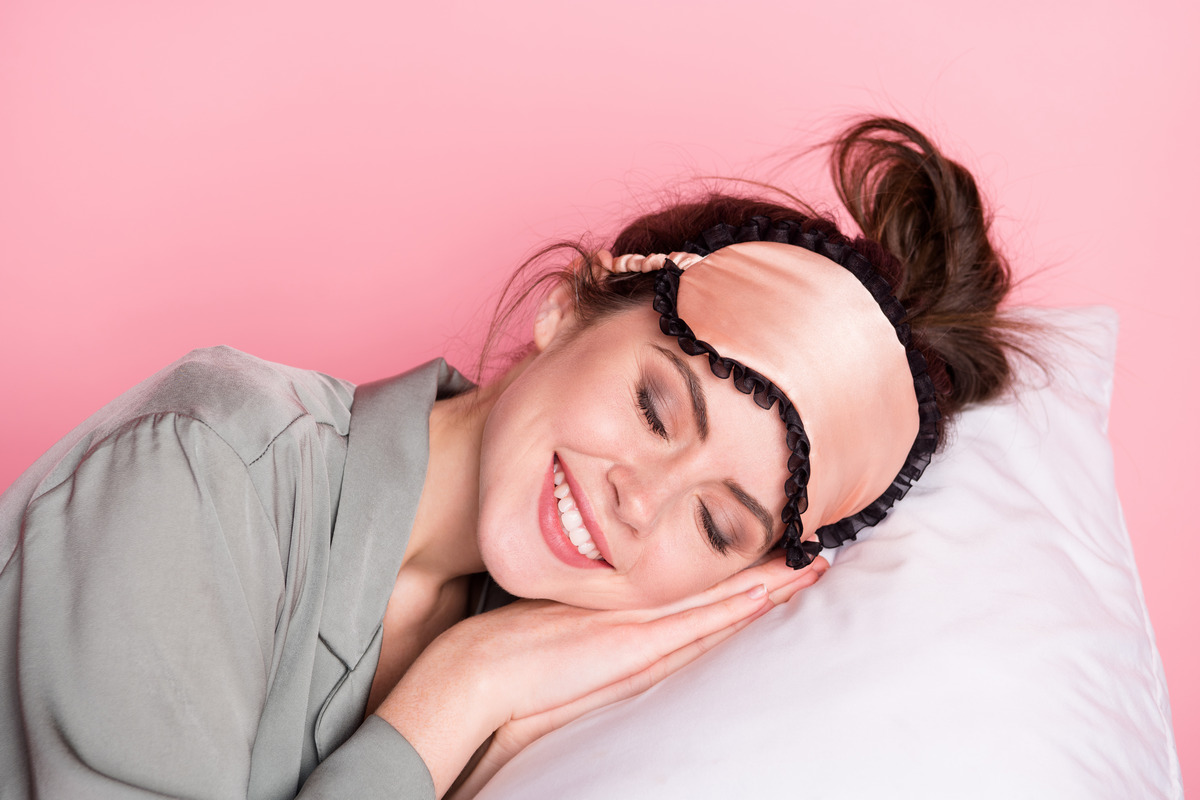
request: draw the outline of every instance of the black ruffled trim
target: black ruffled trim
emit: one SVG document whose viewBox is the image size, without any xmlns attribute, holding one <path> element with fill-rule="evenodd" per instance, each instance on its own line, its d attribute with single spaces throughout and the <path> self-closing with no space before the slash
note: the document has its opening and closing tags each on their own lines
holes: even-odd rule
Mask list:
<svg viewBox="0 0 1200 800">
<path fill-rule="evenodd" d="M 699 340 L 677 313 L 678 284 L 683 273 L 671 260 L 656 276 L 654 309 L 660 313 L 660 327 L 663 333 L 676 338 L 685 354 L 706 356 L 713 373 L 721 379 L 731 378 L 738 391 L 751 395 L 759 406 L 767 410 L 775 404 L 786 429 L 790 475 L 785 485 L 786 503 L 781 516 L 785 527 L 782 544 L 786 551 L 788 565 L 797 569 L 807 566 L 824 547 L 836 547 L 855 538 L 860 529 L 877 524 L 896 501 L 904 496 L 927 466 L 937 445 L 940 414 L 925 357 L 913 346 L 904 308 L 891 293 L 891 287 L 849 240 L 817 230 L 805 230 L 799 221 L 773 222 L 765 217 L 756 217 L 740 228 L 722 223 L 702 234 L 703 243 L 690 242 L 682 249 L 705 257 L 726 245 L 752 241 L 780 242 L 799 246 L 823 256 L 846 268 L 868 289 L 895 330 L 899 341 L 905 346 L 919 408 L 919 431 L 903 467 L 885 492 L 860 512 L 817 530 L 818 541 L 802 541 L 803 529 L 800 515 L 807 510 L 810 443 L 797 410 L 781 389 L 760 373 L 732 359 L 721 357 L 709 343 Z"/>
</svg>

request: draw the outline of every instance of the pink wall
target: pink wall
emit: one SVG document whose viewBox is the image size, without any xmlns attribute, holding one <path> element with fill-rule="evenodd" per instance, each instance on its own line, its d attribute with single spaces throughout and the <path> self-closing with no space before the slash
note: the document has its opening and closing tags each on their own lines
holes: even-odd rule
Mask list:
<svg viewBox="0 0 1200 800">
<path fill-rule="evenodd" d="M 1030 0 L 982 6 L 947 0 L 919 3 L 848 0 L 823 7 L 792 1 L 733 3 L 614 0 L 598 7 L 551 2 L 411 4 L 378 0 L 180 3 L 64 0 L 7 0 L 0 9 L 0 370 L 7 380 L 0 401 L 0 486 L 102 402 L 192 347 L 223 342 L 274 359 L 361 380 L 388 374 L 443 351 L 466 363 L 482 302 L 528 249 L 549 236 L 604 224 L 660 178 L 695 173 L 738 174 L 785 148 L 810 143 L 840 115 L 861 110 L 895 112 L 925 127 L 979 173 L 999 209 L 999 229 L 1027 283 L 1025 301 L 1061 304 L 1108 303 L 1120 311 L 1123 325 L 1112 426 L 1119 485 L 1168 677 L 1185 784 L 1200 781 L 1200 649 L 1195 641 L 1200 543 L 1182 500 L 1193 493 L 1200 436 L 1194 410 L 1197 276 L 1191 242 L 1200 169 L 1194 140 L 1198 113 L 1197 13 L 1180 1 L 1141 5 Z M 789 179 L 824 195 L 810 171 Z"/>
</svg>

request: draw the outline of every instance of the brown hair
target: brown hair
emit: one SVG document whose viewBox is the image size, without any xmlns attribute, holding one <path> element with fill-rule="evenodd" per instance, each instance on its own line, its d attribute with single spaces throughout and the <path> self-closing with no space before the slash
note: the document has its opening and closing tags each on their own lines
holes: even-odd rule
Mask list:
<svg viewBox="0 0 1200 800">
<path fill-rule="evenodd" d="M 967 404 L 990 399 L 1008 387 L 1012 372 L 1009 353 L 1018 350 L 1025 327 L 1002 317 L 997 310 L 1013 284 L 1009 266 L 989 238 L 991 218 L 971 173 L 939 151 L 924 135 L 906 123 L 890 118 L 867 118 L 849 127 L 831 142 L 831 174 L 839 197 L 865 236 L 854 243 L 880 270 L 905 308 L 915 345 L 927 359 L 943 415 L 953 416 Z M 836 226 L 784 191 L 768 187 L 793 205 L 732 193 L 712 192 L 638 217 L 623 228 L 609 248 L 614 255 L 676 252 L 722 222 L 739 228 L 757 216 L 776 222 L 790 220 L 840 239 Z M 652 298 L 654 276 L 638 273 L 613 275 L 593 267 L 594 251 L 578 243 L 559 243 L 545 248 L 525 263 L 506 287 L 488 337 L 489 350 L 497 332 L 509 322 L 524 299 L 548 282 L 568 281 L 574 290 L 577 317 L 584 324 Z M 565 249 L 578 255 L 574 265 L 544 273 L 518 291 L 518 281 L 542 258 Z M 875 247 L 895 257 L 872 258 Z"/>
</svg>

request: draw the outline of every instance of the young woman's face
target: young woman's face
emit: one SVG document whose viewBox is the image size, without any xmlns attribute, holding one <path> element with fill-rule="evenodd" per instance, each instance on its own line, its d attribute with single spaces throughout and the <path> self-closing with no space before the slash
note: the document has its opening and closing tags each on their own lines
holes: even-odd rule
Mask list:
<svg viewBox="0 0 1200 800">
<path fill-rule="evenodd" d="M 487 420 L 482 444 L 479 546 L 492 577 L 513 594 L 594 608 L 651 607 L 695 593 L 758 561 L 780 537 L 788 455 L 784 426 L 775 410 L 763 410 L 726 380 L 715 378 L 704 359 L 687 357 L 658 327 L 658 315 L 649 307 L 622 312 L 568 336 L 572 321 L 568 315 L 543 349 L 500 395 Z"/>
</svg>

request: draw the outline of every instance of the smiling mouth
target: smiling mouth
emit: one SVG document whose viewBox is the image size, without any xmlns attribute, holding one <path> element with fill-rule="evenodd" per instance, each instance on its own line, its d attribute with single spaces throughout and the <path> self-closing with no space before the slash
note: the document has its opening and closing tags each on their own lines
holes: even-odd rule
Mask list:
<svg viewBox="0 0 1200 800">
<path fill-rule="evenodd" d="M 591 535 L 585 526 L 582 515 L 578 509 L 562 468 L 555 455 L 553 466 L 554 496 L 557 502 L 559 520 L 564 532 L 580 555 L 592 560 L 605 563 Z"/>
</svg>

